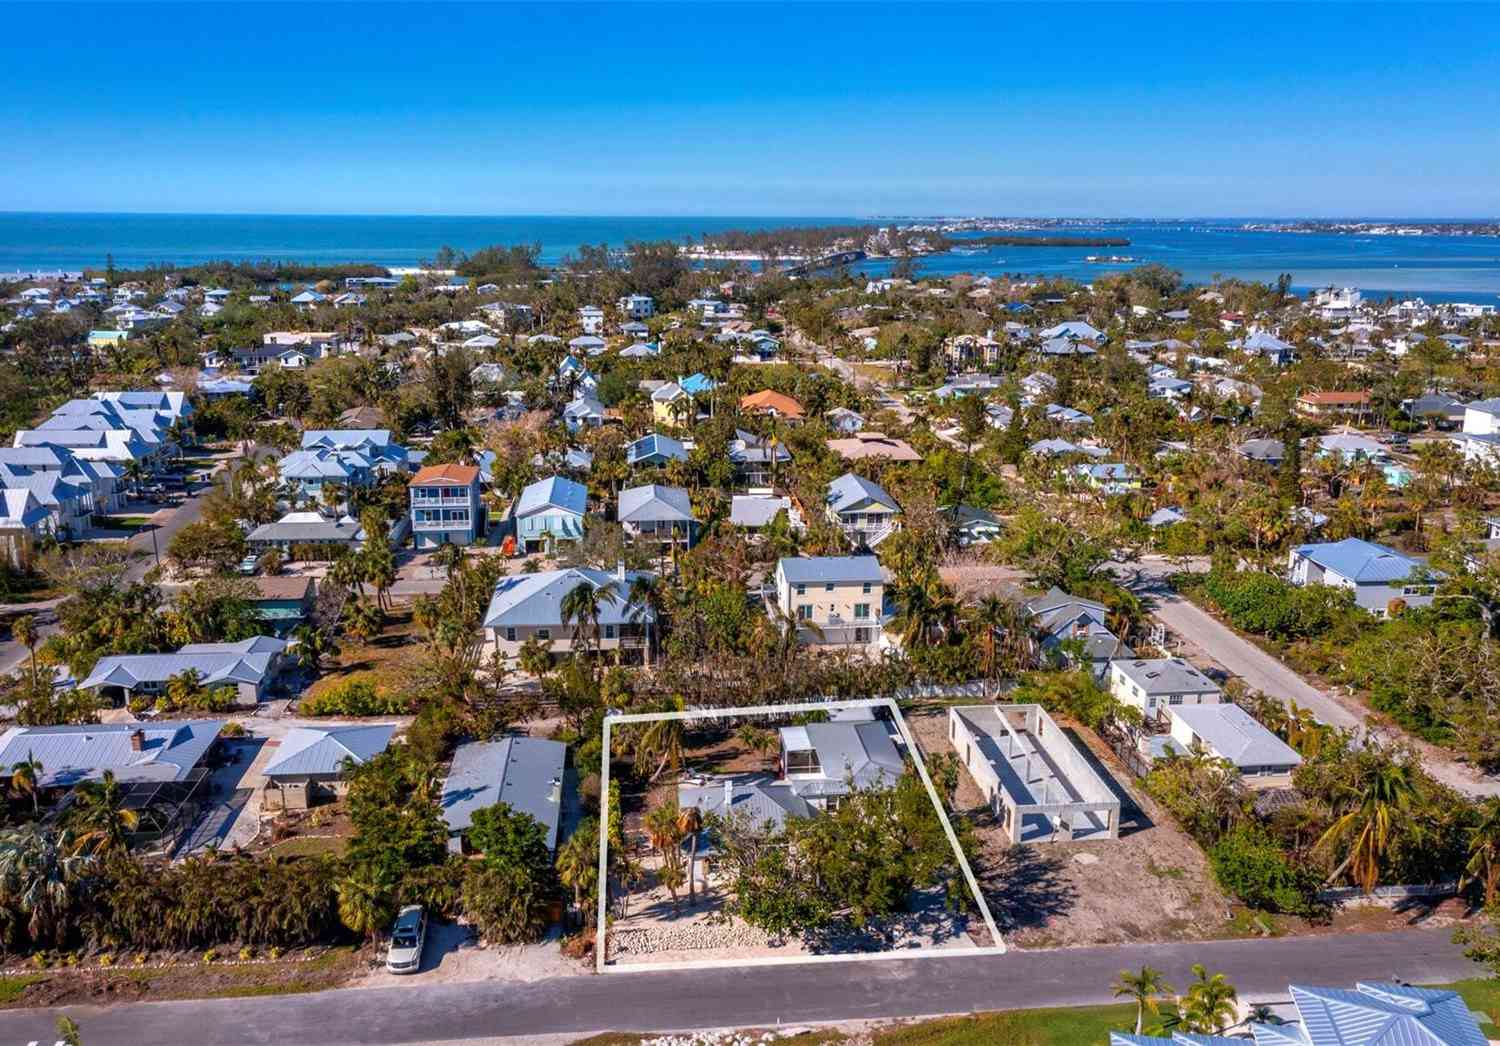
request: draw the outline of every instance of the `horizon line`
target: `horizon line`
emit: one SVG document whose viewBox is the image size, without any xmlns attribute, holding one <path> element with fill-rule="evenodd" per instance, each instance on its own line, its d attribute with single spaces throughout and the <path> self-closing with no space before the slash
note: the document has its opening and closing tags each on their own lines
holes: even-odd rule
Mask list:
<svg viewBox="0 0 1500 1046">
<path fill-rule="evenodd" d="M 764 221 L 843 221 L 880 222 L 1007 220 L 1028 221 L 1170 222 L 1229 221 L 1407 222 L 1413 224 L 1459 223 L 1478 224 L 1500 221 L 1498 216 L 1443 216 L 1421 217 L 1393 214 L 1353 214 L 1331 215 L 1291 214 L 1227 214 L 1123 215 L 1085 214 L 921 213 L 854 215 L 693 213 L 681 214 L 607 214 L 576 212 L 530 213 L 348 212 L 278 211 L 177 211 L 0 209 L 0 217 L 24 216 L 129 217 L 288 218 L 452 219 L 473 220 L 545 219 L 581 220 L 671 220 L 675 221 L 749 219 Z"/>
</svg>

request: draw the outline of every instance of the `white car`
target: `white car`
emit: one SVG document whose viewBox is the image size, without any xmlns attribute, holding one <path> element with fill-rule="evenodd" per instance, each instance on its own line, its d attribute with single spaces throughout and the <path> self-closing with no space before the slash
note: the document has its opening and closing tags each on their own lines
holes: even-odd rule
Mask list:
<svg viewBox="0 0 1500 1046">
<path fill-rule="evenodd" d="M 396 974 L 416 973 L 420 968 L 427 924 L 425 913 L 421 906 L 409 905 L 401 909 L 393 927 L 386 965 L 389 972 Z"/>
</svg>

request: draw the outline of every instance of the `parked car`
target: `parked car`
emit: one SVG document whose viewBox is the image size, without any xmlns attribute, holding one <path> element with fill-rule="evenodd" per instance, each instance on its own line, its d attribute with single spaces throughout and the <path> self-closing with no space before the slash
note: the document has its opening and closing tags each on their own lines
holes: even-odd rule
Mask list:
<svg viewBox="0 0 1500 1046">
<path fill-rule="evenodd" d="M 252 553 L 243 558 L 239 565 L 239 573 L 247 576 L 254 575 L 258 567 L 261 557 L 261 553 Z"/>
<path fill-rule="evenodd" d="M 394 974 L 416 973 L 420 967 L 427 925 L 425 911 L 419 905 L 408 905 L 401 909 L 393 927 L 386 965 L 388 971 Z"/>
</svg>

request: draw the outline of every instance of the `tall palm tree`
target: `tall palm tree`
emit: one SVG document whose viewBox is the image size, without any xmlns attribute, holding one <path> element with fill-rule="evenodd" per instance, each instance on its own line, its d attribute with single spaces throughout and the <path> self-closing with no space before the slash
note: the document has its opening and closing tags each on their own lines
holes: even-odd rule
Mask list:
<svg viewBox="0 0 1500 1046">
<path fill-rule="evenodd" d="M 626 596 L 628 619 L 633 623 L 643 624 L 645 631 L 644 659 L 646 667 L 650 668 L 653 652 L 653 641 L 652 624 L 657 625 L 657 638 L 662 632 L 666 614 L 666 596 L 662 585 L 656 576 L 644 573 L 637 576 L 631 583 Z"/>
<path fill-rule="evenodd" d="M 45 767 L 29 748 L 26 759 L 15 764 L 12 768 L 11 786 L 15 792 L 28 795 L 32 798 L 34 815 L 39 815 L 39 802 L 40 780 Z"/>
<path fill-rule="evenodd" d="M 991 593 L 980 598 L 972 607 L 970 613 L 973 624 L 979 632 L 980 646 L 983 653 L 983 666 L 986 683 L 998 679 L 1001 668 L 1001 637 L 1011 638 L 1011 634 L 1018 626 L 1014 605 L 999 595 Z"/>
<path fill-rule="evenodd" d="M 679 718 L 650 721 L 638 736 L 633 747 L 635 760 L 646 763 L 656 760 L 657 766 L 650 779 L 654 783 L 670 767 L 674 769 L 681 767 L 685 733 L 683 720 Z M 681 697 L 673 697 L 664 703 L 659 711 L 680 712 L 685 709 L 685 703 Z"/>
<path fill-rule="evenodd" d="M 619 596 L 619 584 L 612 580 L 597 586 L 585 579 L 565 594 L 560 604 L 561 622 L 564 627 L 573 626 L 575 646 L 585 653 L 597 648 L 599 639 L 599 618 L 602 611 Z"/>
<path fill-rule="evenodd" d="M 1197 980 L 1191 984 L 1181 1007 L 1182 1024 L 1189 1031 L 1210 1035 L 1217 1034 L 1229 1027 L 1236 1013 L 1237 990 L 1228 981 L 1223 973 L 1210 974 L 1202 964 L 1194 964 L 1191 969 Z"/>
<path fill-rule="evenodd" d="M 139 827 L 140 815 L 138 811 L 125 808 L 123 792 L 112 771 L 105 770 L 100 780 L 83 782 L 76 788 L 67 815 L 69 826 L 77 832 L 75 843 L 79 852 L 96 853 L 123 851 L 126 847 L 126 835 Z"/>
<path fill-rule="evenodd" d="M 1482 882 L 1484 891 L 1484 903 L 1487 908 L 1493 905 L 1500 894 L 1500 799 L 1490 798 L 1481 805 L 1481 822 L 1469 830 L 1469 857 L 1460 886 L 1461 890 L 1474 882 Z"/>
<path fill-rule="evenodd" d="M 679 809 L 677 827 L 689 841 L 690 848 L 687 873 L 689 903 L 691 907 L 695 902 L 695 877 L 699 838 L 703 828 L 703 820 L 701 810 L 694 805 Z"/>
<path fill-rule="evenodd" d="M 320 670 L 323 663 L 327 658 L 337 655 L 338 651 L 331 637 L 323 630 L 309 623 L 298 626 L 293 633 L 293 637 L 297 642 L 297 657 L 300 662 L 316 672 Z"/>
<path fill-rule="evenodd" d="M 12 625 L 12 634 L 15 640 L 27 648 L 29 656 L 33 693 L 37 687 L 38 673 L 36 657 L 36 646 L 40 637 L 37 627 L 35 617 L 31 615 L 21 615 L 15 619 Z"/>
<path fill-rule="evenodd" d="M 1383 761 L 1364 770 L 1357 784 L 1348 789 L 1341 805 L 1344 811 L 1325 832 L 1316 845 L 1318 849 L 1331 853 L 1342 845 L 1348 845 L 1347 853 L 1326 879 L 1325 886 L 1334 883 L 1348 871 L 1367 894 L 1376 884 L 1397 823 L 1419 798 L 1420 789 L 1415 775 L 1409 765 Z"/>
<path fill-rule="evenodd" d="M 1135 1035 L 1142 1035 L 1145 1012 L 1154 1014 L 1159 1013 L 1161 999 L 1174 991 L 1160 971 L 1148 966 L 1144 966 L 1137 972 L 1122 970 L 1117 981 L 1113 986 L 1115 997 L 1125 996 L 1130 998 L 1137 1004 Z"/>
<path fill-rule="evenodd" d="M 582 821 L 567 841 L 557 850 L 556 865 L 559 878 L 563 885 L 572 889 L 574 894 L 574 906 L 585 913 L 586 918 L 592 918 L 584 904 L 584 897 L 592 894 L 597 884 L 598 866 L 598 839 L 599 821 L 591 817 Z"/>
</svg>

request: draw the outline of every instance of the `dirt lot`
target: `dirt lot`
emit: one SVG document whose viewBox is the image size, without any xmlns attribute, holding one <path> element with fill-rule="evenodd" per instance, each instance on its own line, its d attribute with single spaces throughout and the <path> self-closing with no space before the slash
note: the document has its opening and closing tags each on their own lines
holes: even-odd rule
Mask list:
<svg viewBox="0 0 1500 1046">
<path fill-rule="evenodd" d="M 1122 793 L 1121 833 L 1117 840 L 1048 843 L 1012 847 L 996 823 L 973 779 L 961 769 L 956 808 L 973 823 L 982 848 L 974 870 L 999 925 L 1009 942 L 1026 948 L 1201 938 L 1226 936 L 1232 913 L 1230 903 L 1218 889 L 1201 849 L 1131 783 L 1127 774 L 1089 731 L 1074 727 L 1074 738 L 1085 739 Z M 949 752 L 945 707 L 907 712 L 907 720 L 924 753 Z"/>
</svg>

